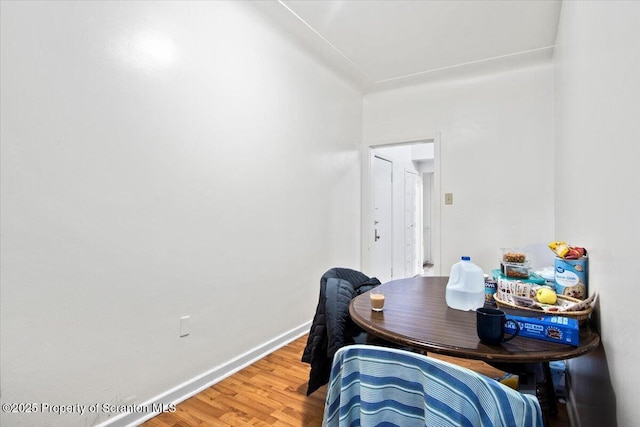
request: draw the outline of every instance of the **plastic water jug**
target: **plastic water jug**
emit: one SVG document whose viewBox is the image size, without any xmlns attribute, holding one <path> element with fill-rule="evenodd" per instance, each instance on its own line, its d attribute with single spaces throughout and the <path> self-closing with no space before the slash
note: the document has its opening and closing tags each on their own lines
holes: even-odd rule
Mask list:
<svg viewBox="0 0 640 427">
<path fill-rule="evenodd" d="M 481 268 L 471 262 L 469 257 L 463 256 L 460 261 L 452 266 L 450 276 L 446 288 L 446 303 L 451 308 L 465 311 L 474 310 L 484 305 L 485 297 L 484 274 Z"/>
</svg>

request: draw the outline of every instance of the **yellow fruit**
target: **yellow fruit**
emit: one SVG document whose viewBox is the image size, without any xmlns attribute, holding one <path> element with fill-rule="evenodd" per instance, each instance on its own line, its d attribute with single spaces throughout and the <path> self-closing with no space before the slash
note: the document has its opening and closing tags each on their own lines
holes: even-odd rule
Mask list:
<svg viewBox="0 0 640 427">
<path fill-rule="evenodd" d="M 545 304 L 555 304 L 557 300 L 557 296 L 555 291 L 551 289 L 545 287 L 541 287 L 537 292 L 536 297 L 539 302 Z"/>
</svg>

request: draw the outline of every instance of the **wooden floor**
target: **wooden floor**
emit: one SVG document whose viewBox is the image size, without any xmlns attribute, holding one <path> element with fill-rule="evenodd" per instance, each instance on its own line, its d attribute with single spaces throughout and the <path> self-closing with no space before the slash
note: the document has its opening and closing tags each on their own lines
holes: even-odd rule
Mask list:
<svg viewBox="0 0 640 427">
<path fill-rule="evenodd" d="M 145 427 L 243 426 L 279 426 L 312 427 L 321 425 L 327 386 L 322 387 L 310 396 L 306 397 L 306 391 L 310 367 L 300 361 L 307 338 L 305 335 L 235 374 L 177 405 L 177 410 L 173 413 L 163 413 L 141 424 Z M 482 362 L 429 354 L 432 356 L 455 363 L 494 378 L 501 377 L 502 372 Z M 559 414 L 551 419 L 550 427 L 570 427 L 565 405 L 559 404 Z"/>
</svg>

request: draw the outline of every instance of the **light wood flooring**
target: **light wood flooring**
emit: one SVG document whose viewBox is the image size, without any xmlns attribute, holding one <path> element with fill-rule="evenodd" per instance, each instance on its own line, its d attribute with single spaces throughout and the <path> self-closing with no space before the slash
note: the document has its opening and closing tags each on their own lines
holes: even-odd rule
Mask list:
<svg viewBox="0 0 640 427">
<path fill-rule="evenodd" d="M 279 426 L 312 427 L 321 426 L 326 392 L 326 385 L 307 397 L 306 392 L 310 366 L 300 361 L 307 338 L 305 335 L 244 369 L 177 405 L 177 412 L 160 414 L 144 423 L 143 427 L 185 427 L 208 426 Z M 501 377 L 504 373 L 480 361 L 460 359 L 430 353 L 429 355 L 461 365 L 493 378 Z M 551 419 L 550 427 L 570 427 L 565 405 L 559 403 L 559 414 Z"/>
</svg>

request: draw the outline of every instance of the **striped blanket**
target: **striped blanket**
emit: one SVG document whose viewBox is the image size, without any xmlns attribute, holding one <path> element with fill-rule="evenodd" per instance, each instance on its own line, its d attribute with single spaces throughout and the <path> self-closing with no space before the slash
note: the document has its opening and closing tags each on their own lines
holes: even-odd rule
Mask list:
<svg viewBox="0 0 640 427">
<path fill-rule="evenodd" d="M 542 427 L 542 417 L 539 403 L 534 396 L 522 394 L 493 380 L 468 369 L 425 356 L 403 350 L 363 345 L 353 345 L 341 348 L 334 357 L 325 406 L 323 426 L 467 426 Z"/>
</svg>

